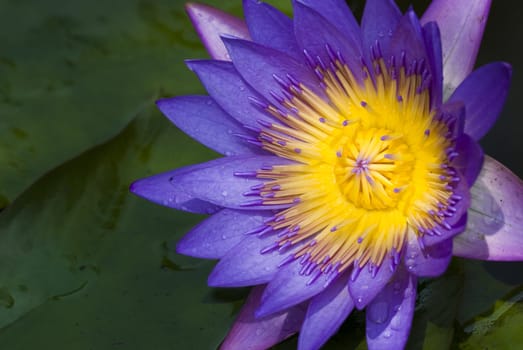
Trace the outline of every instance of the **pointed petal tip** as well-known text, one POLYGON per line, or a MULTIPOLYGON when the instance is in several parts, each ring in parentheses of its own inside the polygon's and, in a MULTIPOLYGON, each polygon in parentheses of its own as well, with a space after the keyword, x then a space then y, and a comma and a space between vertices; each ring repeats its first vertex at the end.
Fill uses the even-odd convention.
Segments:
POLYGON ((221 40, 220 35, 227 34, 246 39, 250 39, 247 27, 244 21, 236 17, 210 6, 197 3, 189 2, 185 6, 186 11, 194 27, 212 58, 220 60, 231 60, 221 40))
POLYGON ((253 288, 231 329, 226 337, 220 347, 221 350, 234 350, 239 349, 260 350, 267 349, 289 337, 294 334, 299 330, 305 316, 306 304, 300 304, 275 315, 260 319, 255 317, 254 312, 259 303, 264 290, 265 286, 261 285, 253 288))

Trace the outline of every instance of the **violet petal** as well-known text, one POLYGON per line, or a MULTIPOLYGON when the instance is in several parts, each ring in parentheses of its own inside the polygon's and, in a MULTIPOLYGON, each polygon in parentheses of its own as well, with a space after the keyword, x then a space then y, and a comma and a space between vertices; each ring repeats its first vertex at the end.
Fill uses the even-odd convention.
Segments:
POLYGON ((361 62, 360 58, 362 54, 361 41, 359 37, 346 37, 335 27, 321 16, 314 10, 296 1, 294 8, 294 29, 298 43, 302 49, 306 51, 313 59, 320 58, 323 63, 327 64, 333 60, 327 49, 328 45, 334 55, 340 54, 347 65, 356 76, 361 70, 361 62))
POLYGON ((433 107, 440 106, 442 102, 443 76, 443 62, 442 51, 439 28, 435 22, 430 22, 422 27, 426 49, 427 47, 427 56, 429 63, 431 75, 431 87, 430 91, 431 95, 431 103, 433 107))
POLYGON ((404 262, 408 272, 420 277, 435 277, 443 274, 446 270, 452 258, 452 239, 448 239, 436 244, 421 249, 420 245, 415 235, 411 235, 406 246, 404 262))
POLYGON ((190 69, 196 73, 209 94, 216 102, 222 108, 235 119, 242 124, 254 128, 260 128, 258 120, 271 123, 275 121, 266 112, 252 102, 253 98, 262 103, 267 104, 266 100, 244 81, 236 70, 231 62, 218 61, 214 60, 191 60, 186 62, 190 69))
POLYGON ((185 192, 183 188, 171 182, 171 177, 182 176, 196 170, 204 168, 206 164, 197 164, 162 173, 149 177, 137 180, 130 185, 130 192, 136 195, 158 204, 172 208, 195 213, 211 214, 219 210, 221 206, 196 198, 192 195, 185 192))
POLYGON ((293 30, 292 20, 275 8, 268 4, 257 0, 244 0, 243 4, 245 19, 253 41, 263 45, 269 47, 282 51, 297 59, 301 59, 303 56, 298 47, 293 30))
POLYGON ((200 223, 181 238, 176 247, 178 253, 190 256, 202 258, 217 259, 222 257, 231 249, 239 243, 246 237, 246 233, 262 225, 264 220, 273 215, 271 211, 241 211, 229 209, 223 209, 200 223))
POLYGON ((441 226, 437 228, 439 234, 430 235, 426 234, 422 237, 423 243, 427 247, 438 244, 449 239, 451 239, 456 236, 465 231, 467 225, 468 213, 464 213, 464 214, 460 216, 458 220, 452 225, 450 229, 444 228, 446 227, 441 226))
POLYGON ((278 103, 278 101, 273 97, 272 93, 278 93, 283 89, 277 79, 287 82, 292 82, 286 78, 290 75, 296 80, 303 84, 322 97, 323 91, 316 77, 308 66, 277 50, 265 47, 255 43, 236 39, 224 38, 225 43, 233 60, 233 64, 243 78, 256 90, 269 100, 278 103))
POLYGON ((368 264, 364 266, 357 276, 355 280, 349 279, 349 290, 353 300, 357 309, 361 310, 367 306, 376 296, 389 281, 394 274, 396 269, 395 265, 392 269, 390 264, 385 262, 380 266, 374 268, 378 268, 377 273, 374 271, 369 271, 368 264))
POLYGON ((476 180, 481 170, 483 163, 484 153, 479 143, 464 133, 456 142, 456 151, 459 155, 452 161, 452 166, 456 168, 460 173, 464 175, 469 186, 472 186, 476 180))
POLYGON ((298 0, 296 1, 316 11, 333 25, 341 33, 350 41, 357 41, 359 37, 360 28, 352 12, 347 5, 345 0, 298 0))
POLYGON ((415 304, 416 294, 416 277, 410 274, 402 268, 397 271, 394 277, 390 282, 368 306, 366 310, 366 325, 367 343, 369 350, 403 349, 407 342, 411 327, 415 304))
POLYGON ((274 277, 267 286, 262 298, 261 304, 256 312, 256 317, 263 317, 280 311, 307 300, 316 295, 328 287, 329 275, 322 273, 311 283, 314 278, 314 273, 311 275, 301 274, 303 265, 297 260, 287 265, 282 266, 274 277))
POLYGON ((217 159, 207 162, 189 172, 181 174, 177 173, 171 174, 170 181, 174 187, 195 198, 221 206, 234 209, 251 210, 261 209, 263 210, 276 209, 269 206, 265 206, 260 202, 259 204, 245 205, 252 198, 244 195, 251 187, 262 183, 262 180, 252 176, 236 176, 243 172, 255 174, 255 172, 263 167, 288 164, 292 162, 282 158, 274 156, 232 156, 217 159))
POLYGON ((166 116, 179 128, 194 139, 206 146, 224 155, 256 154, 265 153, 259 146, 252 145, 235 135, 242 134, 249 134, 250 132, 244 128, 216 104, 213 99, 208 96, 179 96, 177 97, 162 99, 156 102, 158 107, 162 112, 166 116))
POLYGON ((238 349, 259 350, 265 350, 298 332, 305 316, 306 304, 301 304, 293 307, 281 312, 262 318, 256 318, 254 313, 260 302, 265 286, 256 286, 252 290, 228 334, 220 347, 221 350, 234 350, 238 349))
POLYGON ((505 261, 523 260, 523 182, 507 168, 492 158, 485 156, 483 168, 477 180, 471 189, 472 197, 467 228, 465 232, 454 238, 453 254, 458 256, 477 259, 505 261))
POLYGON ((247 27, 244 21, 229 14, 207 5, 194 3, 187 3, 186 10, 192 23, 206 48, 212 58, 220 60, 225 60, 230 61, 230 58, 221 38, 221 35, 228 35, 243 39, 251 40, 250 38, 247 27))
POLYGON ((465 105, 466 109, 465 132, 477 140, 481 139, 489 130, 493 126, 503 107, 507 96, 511 78, 511 65, 501 62, 494 62, 481 67, 468 76, 457 88, 449 99, 449 102, 458 101, 462 101, 465 105))
POLYGON ((390 53, 399 60, 403 53, 405 54, 407 67, 412 64, 414 60, 419 61, 422 59, 427 63, 427 51, 425 45, 423 33, 419 20, 413 10, 409 9, 400 20, 397 27, 392 36, 390 44, 390 53))
POLYGON ((402 15, 394 0, 367 0, 365 4, 362 20, 362 24, 363 48, 368 54, 378 39, 382 52, 389 52, 389 49, 391 37, 402 15))
POLYGON ((348 316, 355 307, 349 292, 347 283, 349 274, 345 274, 332 283, 328 288, 311 299, 299 336, 298 348, 301 350, 312 350, 321 348, 331 336, 335 334, 348 316))
POLYGON ((292 252, 280 253, 277 249, 263 254, 260 252, 266 247, 271 245, 275 241, 275 237, 259 237, 255 235, 249 235, 237 245, 228 251, 218 263, 207 279, 209 286, 218 287, 243 287, 266 283, 272 280, 279 270, 278 265, 292 252))
POLYGON ((433 21, 437 22, 441 33, 444 68, 444 99, 446 100, 456 88, 467 76, 472 70, 474 66, 490 8, 491 0, 464 0, 460 1, 438 0, 433 0, 421 19, 423 24, 433 21))

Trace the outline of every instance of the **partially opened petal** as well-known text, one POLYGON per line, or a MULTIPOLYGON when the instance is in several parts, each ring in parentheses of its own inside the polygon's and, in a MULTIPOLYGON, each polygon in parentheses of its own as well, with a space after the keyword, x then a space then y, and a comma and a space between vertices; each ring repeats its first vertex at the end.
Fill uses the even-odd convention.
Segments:
POLYGON ((274 120, 258 106, 253 103, 253 98, 260 103, 267 104, 267 101, 256 91, 251 86, 245 82, 236 70, 231 62, 218 61, 214 60, 191 60, 186 63, 198 76, 209 94, 216 102, 225 111, 240 123, 251 128, 260 128, 258 121, 273 122, 274 120))
POLYGON ((354 308, 354 304, 350 295, 348 288, 348 274, 345 274, 332 283, 328 288, 311 299, 304 322, 300 331, 298 347, 299 350, 312 350, 321 348, 333 334, 334 335, 354 308))
POLYGON ((324 63, 332 62, 333 58, 332 55, 340 55, 350 68, 353 73, 357 76, 361 70, 361 57, 362 53, 361 46, 361 41, 359 37, 349 37, 345 36, 334 26, 322 17, 314 10, 296 1, 294 8, 294 28, 298 43, 302 49, 306 50, 307 54, 314 60, 318 59, 324 63), (331 52, 328 51, 327 46, 331 52))
POLYGON ((230 209, 223 209, 200 223, 190 231, 177 243, 176 250, 178 253, 195 257, 215 259, 221 258, 232 248, 242 241, 246 236, 245 234, 262 225, 264 220, 273 215, 270 211, 242 211, 230 209))
POLYGON ((222 60, 230 60, 228 53, 221 39, 221 35, 228 35, 244 39, 250 39, 247 27, 244 21, 210 6, 194 3, 187 3, 186 10, 194 26, 207 50, 212 58, 222 60))
POLYGON ((406 248, 404 260, 408 272, 420 277, 435 277, 443 274, 446 270, 452 258, 452 239, 448 239, 436 244, 422 248, 416 238, 411 236, 406 248))
POLYGON ((507 168, 490 157, 486 156, 483 168, 475 184, 471 189, 472 197, 467 228, 465 232, 455 238, 453 251, 455 255, 470 258, 489 260, 523 260, 523 182, 507 168))
POLYGON ((366 309, 366 323, 367 343, 369 350, 380 350, 403 349, 406 345, 412 322, 414 311, 416 296, 416 277, 410 274, 403 269, 399 269, 393 279, 372 302, 366 309))
POLYGON ((357 309, 361 310, 368 305, 389 281, 396 271, 396 266, 395 266, 384 263, 381 266, 370 268, 369 265, 364 266, 363 268, 355 278, 353 273, 353 275, 349 281, 349 290, 353 300, 357 309))
POLYGON ((157 101, 158 108, 179 128, 187 134, 206 146, 220 153, 228 156, 232 155, 264 153, 260 147, 250 144, 236 135, 248 135, 251 133, 244 128, 219 107, 213 99, 208 96, 180 96, 178 97, 162 99, 157 101))
POLYGON ((456 88, 472 70, 474 66, 490 8, 491 0, 462 0, 458 1, 440 0, 433 0, 421 20, 423 24, 433 21, 437 22, 441 33, 444 68, 444 95, 445 99, 449 97, 456 88))
POLYGON ((171 178, 178 177, 205 167, 205 164, 196 164, 198 165, 189 166, 166 172, 149 177, 137 180, 130 185, 130 192, 136 195, 147 199, 152 202, 172 208, 195 213, 211 214, 219 210, 221 206, 195 198, 194 196, 183 191, 183 188, 172 183, 171 178))
POLYGON ((434 109, 441 105, 443 96, 443 62, 442 51, 439 28, 435 22, 430 22, 422 27, 424 37, 425 45, 427 49, 427 56, 429 63, 431 74, 431 104, 434 109))
POLYGON ((292 21, 291 19, 281 12, 268 4, 257 0, 244 0, 243 4, 245 19, 253 41, 268 47, 274 48, 298 59, 302 58, 302 52, 299 51, 294 35, 292 21))
POLYGON ((496 62, 481 67, 468 76, 464 82, 458 87, 449 99, 449 102, 460 101, 464 103, 466 109, 465 132, 476 140, 481 139, 489 130, 493 125, 501 112, 507 96, 511 78, 511 65, 501 62, 496 62))
POLYGON ((472 186, 475 182, 481 170, 483 164, 484 154, 483 150, 477 141, 464 133, 456 142, 456 151, 458 155, 453 161, 453 165, 460 173, 464 175, 469 186, 472 186))
POLYGON ((384 52, 388 52, 390 41, 393 31, 396 27, 401 17, 401 12, 393 0, 367 0, 365 4, 362 20, 363 49, 370 53, 371 47, 375 46, 376 41, 379 40, 380 46, 384 52))
POLYGON ((359 38, 359 26, 354 16, 347 5, 346 0, 296 0, 300 3, 315 10, 333 25, 341 33, 347 38, 352 41, 359 38))
POLYGON ((263 317, 280 311, 305 301, 316 295, 329 286, 328 282, 331 275, 322 273, 316 275, 314 272, 310 273, 304 271, 304 265, 300 264, 298 260, 287 265, 282 266, 276 275, 269 283, 262 297, 261 303, 256 313, 257 317, 263 317))
POLYGON ((305 316, 306 308, 306 304, 301 304, 278 313, 262 318, 256 318, 254 314, 256 309, 260 302, 265 286, 258 286, 253 288, 247 299, 234 324, 220 347, 220 350, 235 350, 239 349, 250 350, 265 350, 294 334, 299 330, 305 316))
MULTIPOLYGON (((427 62, 427 51, 425 47, 425 40, 420 23, 416 15, 412 9, 409 9, 403 16, 398 23, 398 25, 391 38, 389 51, 389 53, 398 59, 405 55, 407 67, 409 67, 415 63, 422 61, 427 62)), ((423 72, 418 72, 416 73, 420 74, 423 72)))

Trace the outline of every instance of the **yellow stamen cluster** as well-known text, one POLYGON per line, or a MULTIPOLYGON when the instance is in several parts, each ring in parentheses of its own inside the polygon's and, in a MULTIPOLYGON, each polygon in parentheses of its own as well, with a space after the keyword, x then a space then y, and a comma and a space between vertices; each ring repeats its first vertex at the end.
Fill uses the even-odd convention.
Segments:
POLYGON ((305 86, 289 84, 288 92, 292 97, 284 100, 283 108, 269 107, 268 111, 281 122, 265 127, 260 136, 264 148, 279 156, 296 161, 294 165, 276 166, 269 170, 259 170, 257 177, 267 179, 261 193, 265 205, 288 205, 269 226, 280 232, 279 246, 308 242, 297 250, 296 257, 307 255, 308 259, 326 269, 328 262, 338 264, 340 271, 354 264, 361 266, 370 263, 379 266, 386 257, 401 250, 409 232, 413 232, 419 236, 436 226, 442 219, 432 214, 447 204, 451 193, 443 164, 448 163, 446 150, 452 145, 447 136, 448 128, 446 124, 436 119, 430 107, 430 95, 428 90, 423 88, 423 77, 419 74, 407 74, 405 68, 400 68, 394 76, 381 59, 375 62, 381 72, 373 79, 367 78, 358 83, 346 65, 336 61, 336 69, 322 70, 325 95, 321 96, 305 86))

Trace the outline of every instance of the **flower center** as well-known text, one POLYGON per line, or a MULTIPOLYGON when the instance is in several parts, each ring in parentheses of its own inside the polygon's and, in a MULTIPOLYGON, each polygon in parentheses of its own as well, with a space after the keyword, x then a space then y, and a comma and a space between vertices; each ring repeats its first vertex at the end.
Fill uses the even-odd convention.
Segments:
POLYGON ((405 143, 401 134, 393 134, 390 130, 373 128, 360 130, 354 125, 355 130, 350 130, 345 144, 336 153, 338 160, 334 166, 334 170, 340 191, 355 207, 376 210, 396 207, 400 191, 410 183, 414 162, 414 157, 405 143))
POLYGON ((450 122, 430 108, 429 73, 421 62, 410 67, 392 65, 388 67, 382 58, 374 62, 372 76, 366 66, 362 67, 364 78, 358 81, 345 63, 338 58, 328 69, 319 64, 313 68, 322 81, 321 88, 308 87, 289 77, 289 83, 275 76, 282 86, 283 97, 278 97, 278 104, 267 106, 266 110, 276 119, 274 123, 263 122, 259 138, 265 149, 281 157, 293 160, 295 164, 258 169, 257 177, 266 181, 253 189, 261 198, 264 205, 284 208, 267 223, 263 232, 278 232, 277 242, 261 252, 296 247, 295 252, 289 259, 302 259, 305 274, 315 270, 325 272, 334 269, 339 272, 351 266, 357 271, 367 263, 370 268, 379 267, 387 257, 393 267, 397 264, 408 234, 422 235, 437 233, 440 226, 446 226, 445 213, 451 211, 457 199, 452 197, 455 174, 448 165, 454 156, 450 122))

